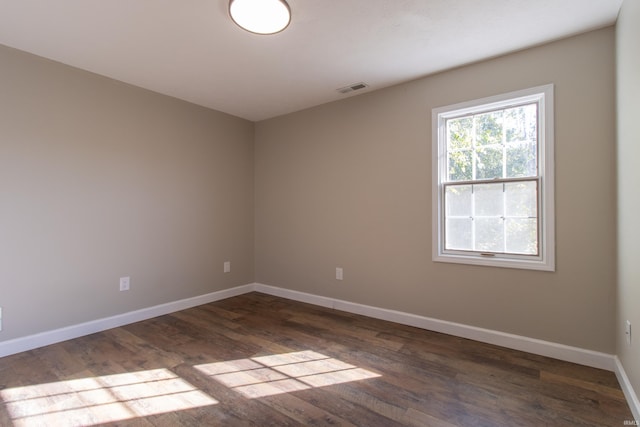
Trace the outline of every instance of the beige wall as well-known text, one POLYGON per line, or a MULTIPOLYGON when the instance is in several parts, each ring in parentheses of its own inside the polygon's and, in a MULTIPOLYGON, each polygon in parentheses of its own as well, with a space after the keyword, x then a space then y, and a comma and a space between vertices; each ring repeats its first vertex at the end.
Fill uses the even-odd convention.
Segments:
POLYGON ((0 46, 0 305, 4 309, 1 341, 253 282, 253 123, 133 87, 8 48, 0 46), (119 276, 131 276, 131 291, 118 292, 119 276), (225 260, 232 260, 232 273, 223 274, 221 269, 225 260))
POLYGON ((618 123, 618 315, 614 330, 617 338, 617 348, 616 353, 620 358, 636 392, 640 393, 640 227, 637 216, 640 211, 639 185, 640 181, 640 134, 637 129, 640 113, 640 0, 625 0, 620 13, 617 28, 617 101, 618 123), (625 320, 631 321, 633 337, 631 346, 627 345, 624 330, 625 320))
POLYGON ((255 154, 256 216, 255 271, 257 282, 492 329, 609 353, 615 352, 615 263, 615 39, 613 27, 593 32, 356 97, 257 123, 255 154), (548 83, 555 83, 557 272, 553 273, 436 263, 431 261, 431 108, 548 83), (344 268, 344 281, 334 280, 337 266, 344 268))

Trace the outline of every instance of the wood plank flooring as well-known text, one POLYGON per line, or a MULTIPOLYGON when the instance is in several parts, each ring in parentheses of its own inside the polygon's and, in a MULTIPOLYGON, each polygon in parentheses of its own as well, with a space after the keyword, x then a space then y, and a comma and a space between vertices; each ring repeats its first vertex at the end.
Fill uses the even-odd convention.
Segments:
POLYGON ((0 359, 0 426, 33 426, 111 425, 132 426, 437 426, 620 426, 633 417, 613 373, 388 322, 373 319, 257 293, 252 293, 0 359))

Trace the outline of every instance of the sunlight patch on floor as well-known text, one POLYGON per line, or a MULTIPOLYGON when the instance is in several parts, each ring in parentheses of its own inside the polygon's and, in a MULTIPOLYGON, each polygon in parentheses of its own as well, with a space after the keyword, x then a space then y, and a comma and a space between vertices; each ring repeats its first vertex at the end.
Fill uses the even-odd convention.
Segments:
POLYGON ((217 381, 249 398, 256 398, 296 391, 379 377, 380 375, 313 351, 297 352, 197 365, 196 369, 217 381))
POLYGON ((86 426, 164 413, 217 404, 217 401, 193 386, 167 369, 157 369, 144 371, 63 381, 0 390, 0 397, 7 409, 15 426, 86 426))

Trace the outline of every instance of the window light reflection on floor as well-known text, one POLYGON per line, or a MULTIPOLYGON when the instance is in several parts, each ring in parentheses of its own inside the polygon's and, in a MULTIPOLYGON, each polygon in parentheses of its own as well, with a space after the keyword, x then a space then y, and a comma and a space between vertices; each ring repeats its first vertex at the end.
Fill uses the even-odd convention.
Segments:
POLYGON ((195 368, 217 381, 249 398, 256 398, 302 390, 379 377, 380 375, 354 366, 313 351, 302 351, 290 353, 198 365, 195 368))
MULTIPOLYGON (((14 427, 33 426, 89 426, 218 404, 219 402, 169 370, 164 368, 127 373, 92 377, 10 388, 0 390, 0 404, 5 405, 14 427)), ((313 351, 296 352, 197 365, 196 370, 250 399, 379 377, 380 375, 313 351)))
POLYGON ((167 369, 155 369, 151 370, 55 382, 0 390, 0 398, 5 405, 15 427, 41 425, 87 426, 217 404, 217 401, 193 386, 167 369))

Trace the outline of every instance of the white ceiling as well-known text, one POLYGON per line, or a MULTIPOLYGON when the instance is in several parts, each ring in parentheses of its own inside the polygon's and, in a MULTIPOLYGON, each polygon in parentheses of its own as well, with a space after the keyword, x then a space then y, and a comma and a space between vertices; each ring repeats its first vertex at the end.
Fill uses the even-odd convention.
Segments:
POLYGON ((292 23, 283 33, 266 36, 253 35, 236 27, 227 15, 228 0, 0 0, 0 43, 115 79, 254 121, 265 119, 350 96, 338 93, 336 89, 358 82, 364 82, 371 86, 351 95, 381 88, 447 69, 615 23, 622 0, 288 0, 292 13, 292 23))

